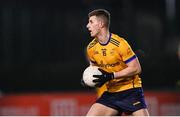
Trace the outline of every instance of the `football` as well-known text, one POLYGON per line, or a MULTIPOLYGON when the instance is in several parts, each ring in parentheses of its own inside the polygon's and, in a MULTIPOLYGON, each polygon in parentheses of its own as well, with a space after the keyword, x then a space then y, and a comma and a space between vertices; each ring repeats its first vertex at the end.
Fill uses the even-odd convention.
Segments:
POLYGON ((95 84, 97 84, 93 82, 94 79, 98 79, 92 76, 95 75, 101 75, 102 73, 97 69, 100 67, 94 66, 90 66, 86 68, 83 73, 83 80, 86 85, 90 87, 95 87, 95 84))

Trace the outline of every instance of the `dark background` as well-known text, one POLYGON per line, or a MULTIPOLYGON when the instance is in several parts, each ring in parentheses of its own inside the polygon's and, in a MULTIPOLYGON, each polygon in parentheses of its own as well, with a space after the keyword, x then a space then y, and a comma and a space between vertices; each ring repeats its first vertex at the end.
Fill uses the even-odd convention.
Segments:
POLYGON ((68 0, 64 1, 60 0, 1 0, 0 3, 0 89, 2 93, 48 92, 61 91, 81 91, 88 90, 80 85, 80 78, 81 80, 83 70, 88 66, 85 55, 85 49, 87 45, 91 40, 90 36, 86 28, 87 20, 88 22, 87 14, 92 10, 99 8, 107 9, 111 14, 111 32, 115 33, 125 38, 129 43, 139 58, 143 70, 141 75, 144 89, 151 90, 165 90, 178 91, 180 88, 180 58, 178 58, 178 44, 180 47, 180 13, 180 0, 68 0))

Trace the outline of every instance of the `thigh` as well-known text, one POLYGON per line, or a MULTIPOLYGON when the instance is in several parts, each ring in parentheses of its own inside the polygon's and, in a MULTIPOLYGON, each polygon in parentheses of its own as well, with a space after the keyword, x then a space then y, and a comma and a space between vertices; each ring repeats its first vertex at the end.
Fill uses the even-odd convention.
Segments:
POLYGON ((93 104, 87 114, 87 116, 114 116, 118 114, 118 111, 112 108, 106 106, 99 103, 94 103, 96 104, 93 104))
MULTIPOLYGON (((138 110, 145 109, 147 108, 145 101, 143 92, 141 88, 138 88, 134 89, 128 90, 125 92, 125 96, 123 100, 124 101, 118 102, 122 104, 118 106, 121 107, 125 113, 130 113, 135 112, 139 113, 138 110)), ((141 110, 140 112, 142 112, 141 110)))
POLYGON ((148 110, 146 109, 141 109, 139 110, 138 110, 132 113, 133 116, 149 116, 148 110))

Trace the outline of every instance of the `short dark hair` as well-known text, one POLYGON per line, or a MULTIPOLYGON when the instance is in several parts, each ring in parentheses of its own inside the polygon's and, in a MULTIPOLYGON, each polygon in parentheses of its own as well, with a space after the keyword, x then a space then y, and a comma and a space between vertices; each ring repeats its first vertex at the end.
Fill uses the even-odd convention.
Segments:
POLYGON ((106 26, 107 27, 109 28, 110 24, 110 14, 107 10, 103 9, 98 9, 91 11, 88 15, 88 17, 95 16, 99 17, 103 19, 106 26))

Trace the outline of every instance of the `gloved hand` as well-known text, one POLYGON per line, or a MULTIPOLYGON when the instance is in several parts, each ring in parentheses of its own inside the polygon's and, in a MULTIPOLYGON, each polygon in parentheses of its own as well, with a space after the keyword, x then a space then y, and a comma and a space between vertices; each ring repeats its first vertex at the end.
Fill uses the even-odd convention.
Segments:
POLYGON ((109 73, 99 68, 97 69, 103 74, 101 75, 94 75, 92 76, 97 78, 98 79, 94 79, 93 82, 97 84, 94 86, 99 87, 100 87, 105 83, 108 81, 111 81, 109 80, 114 79, 114 74, 113 73, 109 73))

